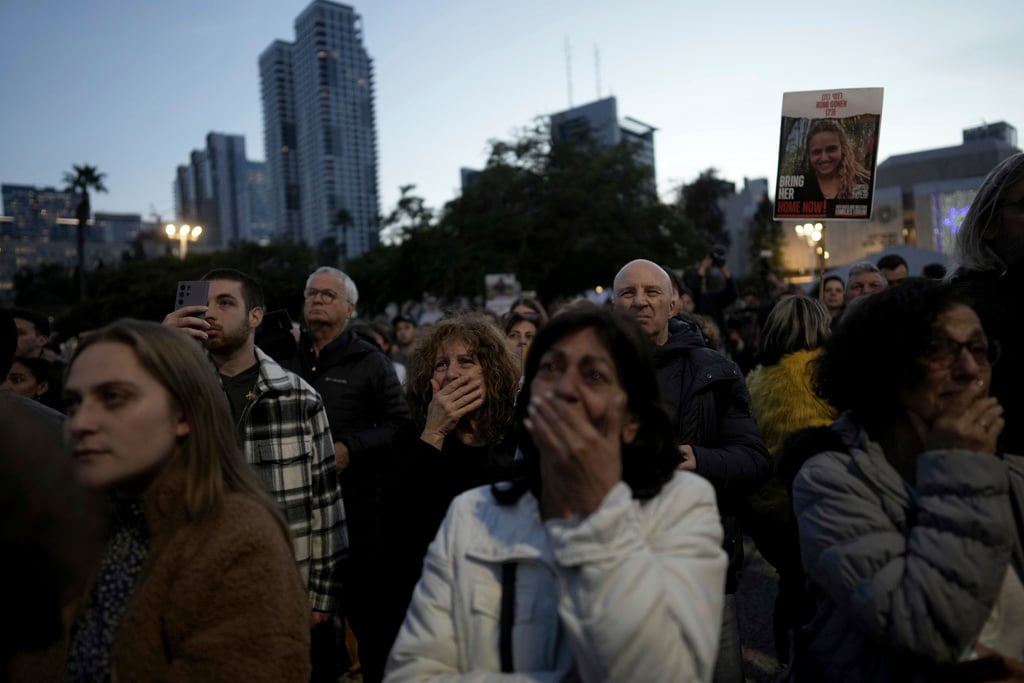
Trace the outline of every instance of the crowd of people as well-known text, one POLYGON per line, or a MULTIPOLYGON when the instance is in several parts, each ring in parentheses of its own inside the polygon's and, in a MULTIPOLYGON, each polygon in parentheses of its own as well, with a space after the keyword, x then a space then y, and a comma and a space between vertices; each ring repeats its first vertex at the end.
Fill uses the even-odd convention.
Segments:
MULTIPOLYGON (((383 320, 357 319, 358 285, 336 267, 317 267, 304 284, 302 325, 269 330, 260 283, 250 274, 222 268, 207 272, 208 303, 162 312, 162 323, 123 319, 88 333, 66 359, 48 346, 49 321, 21 308, 0 312, 0 428, 3 434, 1 548, 19 571, 4 589, 0 678, 15 681, 189 680, 332 681, 357 672, 365 682, 486 678, 544 681, 744 681, 738 590, 746 535, 779 574, 772 630, 783 677, 797 681, 1024 681, 1024 452, 1015 301, 1024 265, 1024 154, 1003 161, 986 179, 957 236, 956 270, 914 273, 898 255, 852 265, 845 279, 826 276, 815 296, 781 284, 764 299, 736 287, 720 249, 683 274, 646 259, 629 261, 615 273, 609 303, 514 301, 504 314, 452 311, 434 297, 383 320)), ((840 134, 822 130, 822 159, 840 134)))

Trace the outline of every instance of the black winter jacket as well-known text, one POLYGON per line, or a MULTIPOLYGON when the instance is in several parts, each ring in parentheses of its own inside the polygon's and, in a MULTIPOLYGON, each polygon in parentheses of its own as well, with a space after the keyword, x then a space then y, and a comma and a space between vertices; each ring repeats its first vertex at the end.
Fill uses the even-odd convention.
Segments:
POLYGON ((298 355, 292 368, 304 377, 322 396, 334 441, 344 443, 349 450, 350 464, 339 476, 352 545, 358 545, 361 528, 367 516, 372 516, 374 529, 367 531, 376 537, 376 520, 380 491, 380 466, 394 446, 395 436, 411 419, 396 373, 390 361, 379 348, 347 329, 316 356, 311 340, 305 332, 300 338, 298 355))
POLYGON ((742 540, 738 517, 743 499, 762 485, 772 473, 771 460, 753 416, 750 398, 743 376, 736 364, 705 345, 700 329, 690 321, 671 319, 669 323, 669 339, 654 352, 660 387, 671 414, 677 443, 691 445, 696 459, 696 471, 715 487, 725 535, 724 547, 730 558, 726 592, 735 592, 743 559, 742 540))

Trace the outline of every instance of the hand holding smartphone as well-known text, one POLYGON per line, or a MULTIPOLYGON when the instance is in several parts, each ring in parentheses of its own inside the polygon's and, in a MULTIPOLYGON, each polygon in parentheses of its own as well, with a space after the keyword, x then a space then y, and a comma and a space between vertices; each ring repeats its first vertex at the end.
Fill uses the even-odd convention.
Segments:
POLYGON ((165 316, 163 325, 180 329, 200 341, 208 339, 205 329, 210 327, 205 321, 205 313, 208 303, 209 281, 179 281, 176 288, 173 311, 165 316), (187 310, 195 307, 202 307, 202 310, 187 310))
MULTIPOLYGON (((209 285, 209 281, 202 280, 194 281, 179 281, 177 285, 176 295, 174 309, 176 311, 187 306, 197 306, 195 305, 207 306, 208 302, 209 285)), ((205 317, 205 313, 198 313, 193 316, 201 318, 205 317)))

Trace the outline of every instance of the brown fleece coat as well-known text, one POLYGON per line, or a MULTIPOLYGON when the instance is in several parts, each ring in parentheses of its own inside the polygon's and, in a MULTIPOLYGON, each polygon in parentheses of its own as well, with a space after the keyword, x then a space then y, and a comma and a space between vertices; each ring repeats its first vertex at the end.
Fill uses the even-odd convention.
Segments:
MULTIPOLYGON (((230 681, 305 682, 309 680, 310 612, 308 597, 294 561, 288 537, 266 509, 248 495, 228 493, 220 509, 203 519, 190 524, 184 511, 182 478, 166 472, 145 496, 145 515, 152 535, 147 562, 121 622, 112 651, 113 681, 230 681)), ((57 646, 15 662, 13 681, 62 681, 68 643, 66 639, 57 646)))

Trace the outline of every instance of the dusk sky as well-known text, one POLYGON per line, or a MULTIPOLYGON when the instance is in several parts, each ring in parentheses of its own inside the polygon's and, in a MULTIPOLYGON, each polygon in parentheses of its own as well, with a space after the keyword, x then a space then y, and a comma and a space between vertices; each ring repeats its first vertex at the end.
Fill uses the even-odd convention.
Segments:
MULTIPOLYGON (((458 193, 460 166, 482 167, 490 138, 508 139, 514 130, 569 105, 564 44, 571 43, 572 101, 577 105, 597 99, 594 46, 600 50, 600 95, 616 95, 620 112, 655 126, 656 171, 662 196, 711 165, 727 180, 775 176, 782 92, 880 86, 885 88, 879 157, 961 143, 961 129, 1003 119, 1024 132, 1024 14, 1018 0, 845 2, 841 3, 554 0, 405 2, 378 0, 353 5, 363 20, 365 46, 375 63, 381 213, 393 207, 400 185, 412 183, 435 209, 458 193)), ((173 218, 172 178, 209 131, 245 135, 249 159, 265 159, 257 57, 274 39, 294 40, 293 22, 307 0, 0 0, 0 182, 57 187, 72 164, 92 164, 105 173, 109 193, 93 197, 93 210, 149 214, 151 206, 167 220, 173 218)))

